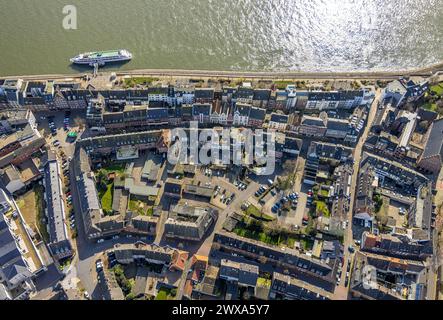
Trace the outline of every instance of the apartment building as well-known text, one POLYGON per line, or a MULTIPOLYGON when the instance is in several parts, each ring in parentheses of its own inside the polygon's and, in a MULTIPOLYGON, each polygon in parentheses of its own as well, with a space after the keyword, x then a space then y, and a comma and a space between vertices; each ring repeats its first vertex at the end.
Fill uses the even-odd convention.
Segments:
POLYGON ((210 208, 196 207, 188 205, 181 205, 177 204, 170 209, 164 228, 164 234, 166 237, 192 241, 201 241, 209 229, 215 222, 217 219, 217 212, 210 208))

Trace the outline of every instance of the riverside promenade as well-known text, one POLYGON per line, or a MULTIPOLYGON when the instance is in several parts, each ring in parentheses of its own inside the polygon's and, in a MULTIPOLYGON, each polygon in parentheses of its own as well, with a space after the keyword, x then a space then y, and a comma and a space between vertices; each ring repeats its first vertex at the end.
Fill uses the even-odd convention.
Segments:
MULTIPOLYGON (((249 71, 226 71, 204 70, 161 69, 146 69, 121 71, 104 68, 99 73, 110 73, 114 72, 119 76, 146 76, 169 77, 184 77, 207 78, 223 78, 228 79, 232 78, 282 80, 294 80, 315 79, 319 80, 328 79, 334 79, 375 80, 389 80, 396 79, 403 76, 415 76, 428 77, 443 72, 443 60, 442 62, 425 67, 407 70, 391 71, 343 72, 309 72, 287 71, 265 71, 261 72, 249 71)), ((85 69, 84 71, 70 74, 25 75, 4 76, 0 74, 0 79, 12 79, 21 78, 25 80, 51 80, 71 78, 80 78, 93 70, 91 69, 85 69)))

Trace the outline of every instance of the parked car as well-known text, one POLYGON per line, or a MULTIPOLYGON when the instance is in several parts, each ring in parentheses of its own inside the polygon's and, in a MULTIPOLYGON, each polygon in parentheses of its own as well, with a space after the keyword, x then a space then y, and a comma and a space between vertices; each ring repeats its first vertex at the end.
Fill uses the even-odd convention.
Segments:
POLYGON ((103 270, 103 263, 101 259, 100 259, 96 261, 96 268, 97 272, 99 272, 103 270))

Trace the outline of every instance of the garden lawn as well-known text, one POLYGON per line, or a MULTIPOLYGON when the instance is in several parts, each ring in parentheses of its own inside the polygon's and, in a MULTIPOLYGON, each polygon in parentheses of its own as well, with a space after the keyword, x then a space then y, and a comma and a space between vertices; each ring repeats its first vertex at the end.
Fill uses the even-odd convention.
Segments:
POLYGON ((317 213, 321 213, 324 216, 328 217, 330 216, 330 212, 328 207, 326 203, 322 201, 317 201, 316 204, 316 209, 317 213))
POLYGON ((149 206, 145 202, 138 200, 132 200, 132 198, 129 202, 129 210, 135 212, 136 212, 141 215, 148 216, 152 216, 153 214, 153 208, 149 206))
POLYGON ((257 280, 257 286, 262 287, 270 288, 272 283, 273 282, 269 279, 267 279, 260 277, 257 280))
POLYGON ((265 233, 264 231, 260 232, 242 227, 237 227, 232 231, 239 236, 259 241, 268 244, 277 246, 281 245, 293 248, 295 243, 295 239, 291 237, 282 237, 279 235, 271 236, 265 233))
POLYGON ((174 298, 172 294, 171 293, 172 290, 167 288, 162 287, 158 292, 157 297, 156 295, 155 300, 172 300, 174 298))
POLYGON ((103 168, 101 168, 109 173, 112 172, 123 173, 125 169, 125 165, 123 164, 115 163, 103 168))
POLYGON ((277 88, 281 90, 287 89, 286 88, 287 86, 291 84, 294 84, 293 81, 287 81, 281 80, 283 81, 275 81, 274 83, 277 88))
POLYGON ((443 94, 443 83, 441 83, 436 85, 430 87, 430 89, 431 91, 436 93, 437 95, 441 97, 443 94))
POLYGON ((106 189, 105 191, 100 193, 99 195, 101 199, 101 203, 103 210, 108 211, 112 211, 113 193, 113 183, 109 183, 111 184, 108 184, 106 189))
POLYGON ((435 103, 426 103, 421 107, 424 109, 432 111, 437 112, 437 104, 435 103))
POLYGON ((274 217, 264 214, 256 207, 254 205, 250 205, 247 209, 245 213, 251 216, 252 216, 257 219, 266 221, 270 221, 274 220, 274 217))

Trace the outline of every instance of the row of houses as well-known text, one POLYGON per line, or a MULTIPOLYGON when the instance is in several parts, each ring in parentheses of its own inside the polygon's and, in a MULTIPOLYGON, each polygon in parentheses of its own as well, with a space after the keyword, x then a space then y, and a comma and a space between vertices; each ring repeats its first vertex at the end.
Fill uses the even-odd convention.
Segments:
MULTIPOLYGON (((92 99, 89 104, 87 110, 86 119, 89 126, 113 130, 127 128, 144 127, 166 125, 176 125, 180 124, 184 121, 195 121, 203 125, 215 124, 229 126, 229 125, 238 126, 260 127, 264 124, 267 110, 247 104, 239 103, 235 106, 230 107, 222 106, 217 107, 210 103, 197 103, 170 107, 166 103, 148 102, 139 105, 127 104, 118 111, 110 111, 103 99, 92 99)), ((288 117, 283 115, 278 117, 272 113, 270 124, 273 128, 284 130, 288 123, 288 117)))
POLYGON ((357 123, 353 123, 348 119, 329 118, 327 113, 323 112, 317 117, 304 114, 298 126, 293 126, 293 130, 303 137, 324 138, 337 141, 337 140, 349 143, 356 143, 362 131, 362 129, 367 119, 367 110, 363 109, 357 123))
POLYGON ((31 249, 26 247, 24 242, 20 238, 13 230, 13 221, 14 216, 18 216, 17 212, 12 212, 15 210, 10 198, 3 189, 0 189, 0 300, 18 300, 27 299, 31 293, 35 291, 35 286, 33 282, 33 278, 38 271, 29 259, 24 255, 31 249), (12 213, 11 215, 6 215, 12 213))
POLYGON ((250 239, 240 237, 234 234, 223 231, 215 233, 212 250, 223 252, 230 254, 237 254, 249 260, 277 268, 281 270, 287 270, 288 274, 304 282, 313 288, 318 288, 330 292, 334 292, 336 279, 335 279, 338 268, 338 260, 331 258, 325 260, 315 259, 292 249, 276 247, 250 239))
POLYGON ((18 79, 16 80, 5 80, 0 83, 0 96, 4 104, 15 105, 26 105, 37 110, 60 109, 71 109, 86 108, 90 99, 96 98, 101 94, 107 103, 117 106, 125 104, 129 101, 141 102, 148 101, 164 102, 171 106, 196 103, 208 103, 212 104, 216 101, 233 105, 240 103, 250 104, 257 108, 290 110, 323 110, 340 108, 349 109, 366 104, 374 95, 367 89, 348 91, 313 91, 299 90, 289 84, 285 90, 252 88, 248 83, 241 86, 223 87, 219 89, 211 88, 204 88, 164 86, 151 87, 143 89, 123 89, 97 90, 92 87, 82 89, 77 81, 25 81, 18 79))
POLYGON ((163 266, 166 269, 173 271, 183 271, 188 257, 188 252, 169 247, 170 246, 161 246, 154 244, 147 244, 140 241, 134 244, 119 244, 115 245, 113 251, 118 262, 122 264, 128 264, 136 262, 141 262, 163 266))
POLYGON ((361 245, 361 250, 377 254, 389 256, 396 258, 423 261, 432 256, 433 252, 432 244, 430 241, 420 242, 412 242, 406 237, 400 237, 389 235, 375 235, 365 231, 362 236, 361 245))
POLYGON ((45 189, 44 197, 45 203, 45 213, 47 224, 47 228, 49 237, 48 246, 54 258, 61 260, 71 257, 73 254, 73 250, 70 241, 67 228, 67 216, 64 197, 63 186, 61 179, 61 172, 60 167, 54 152, 50 151, 47 162, 44 169, 44 176, 43 185, 45 189))
POLYGON ((314 288, 308 284, 292 276, 276 272, 272 272, 272 279, 259 278, 259 269, 258 265, 250 264, 242 262, 238 262, 226 259, 222 259, 220 263, 219 274, 219 278, 227 282, 236 286, 251 289, 255 297, 262 299, 291 300, 328 300, 332 298, 332 293, 318 288, 314 288))
POLYGON ((77 145, 82 148, 89 154, 93 154, 108 155, 126 147, 137 146, 138 150, 150 150, 154 149, 159 151, 161 153, 167 152, 167 131, 161 130, 154 130, 150 131, 112 135, 106 135, 87 138, 82 139, 77 142, 77 145))

